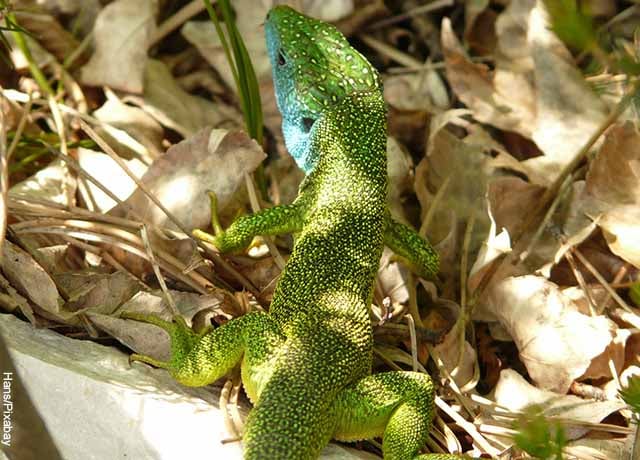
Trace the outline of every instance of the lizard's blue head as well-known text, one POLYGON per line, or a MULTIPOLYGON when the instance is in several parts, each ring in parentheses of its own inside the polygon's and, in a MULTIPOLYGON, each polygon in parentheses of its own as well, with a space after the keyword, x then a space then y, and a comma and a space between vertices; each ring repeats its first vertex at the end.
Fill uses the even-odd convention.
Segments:
POLYGON ((286 6, 277 6, 268 13, 265 25, 267 46, 270 59, 272 65, 277 104, 283 118, 283 132, 287 148, 305 174, 310 173, 317 160, 310 148, 310 139, 313 133, 314 125, 324 112, 342 101, 347 95, 356 91, 380 90, 380 83, 377 71, 360 53, 353 49, 343 35, 333 26, 301 14, 286 6))

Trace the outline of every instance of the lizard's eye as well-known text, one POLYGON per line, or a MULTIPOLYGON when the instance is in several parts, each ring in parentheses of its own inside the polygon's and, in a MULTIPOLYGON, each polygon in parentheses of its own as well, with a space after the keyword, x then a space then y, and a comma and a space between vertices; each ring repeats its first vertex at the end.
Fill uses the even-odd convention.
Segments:
POLYGON ((281 66, 285 65, 286 64, 286 60, 284 55, 281 50, 278 53, 278 65, 281 66))
POLYGON ((302 119, 302 123, 304 131, 304 132, 308 133, 311 129, 312 128, 315 121, 315 120, 311 118, 306 117, 302 119))

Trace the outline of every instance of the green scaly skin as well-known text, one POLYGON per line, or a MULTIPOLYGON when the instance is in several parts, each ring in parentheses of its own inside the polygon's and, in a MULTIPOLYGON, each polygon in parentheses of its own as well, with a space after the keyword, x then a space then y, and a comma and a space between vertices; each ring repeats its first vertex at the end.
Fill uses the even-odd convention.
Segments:
POLYGON ((294 203, 267 209, 235 221, 227 230, 212 239, 221 252, 244 250, 255 235, 298 234, 295 246, 277 286, 269 313, 253 312, 197 335, 178 317, 172 324, 147 315, 127 314, 129 318, 154 323, 171 333, 172 357, 168 363, 135 354, 132 358, 167 369, 178 382, 195 387, 215 382, 240 362, 245 391, 255 405, 249 416, 244 437, 246 459, 315 459, 330 439, 352 441, 382 436, 385 459, 453 459, 459 456, 434 454, 418 455, 427 438, 434 411, 434 388, 429 375, 413 372, 390 372, 371 375, 373 339, 369 314, 374 280, 385 243, 423 276, 434 277, 439 261, 434 250, 416 232, 391 219, 387 207, 386 133, 385 108, 377 72, 334 27, 281 6, 270 11, 265 26, 287 147, 307 174, 294 203))

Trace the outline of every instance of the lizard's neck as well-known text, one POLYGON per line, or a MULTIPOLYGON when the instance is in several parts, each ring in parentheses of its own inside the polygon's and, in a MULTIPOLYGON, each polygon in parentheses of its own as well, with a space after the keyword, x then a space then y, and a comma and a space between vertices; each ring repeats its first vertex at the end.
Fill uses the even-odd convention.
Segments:
POLYGON ((318 193, 336 195, 356 200, 367 199, 367 195, 374 199, 379 199, 381 194, 386 196, 387 179, 386 160, 386 114, 381 91, 371 91, 354 93, 348 96, 340 103, 323 113, 312 130, 309 142, 309 156, 313 161, 313 166, 306 182, 316 183, 319 188, 318 193))

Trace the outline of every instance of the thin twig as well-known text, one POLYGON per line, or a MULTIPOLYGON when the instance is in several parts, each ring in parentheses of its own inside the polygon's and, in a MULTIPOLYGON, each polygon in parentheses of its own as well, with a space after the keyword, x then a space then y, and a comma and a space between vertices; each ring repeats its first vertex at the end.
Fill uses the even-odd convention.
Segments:
POLYGON ((600 282, 603 287, 612 297, 616 302, 621 307, 628 312, 633 313, 633 310, 629 306, 617 293, 591 263, 582 254, 578 248, 573 248, 572 251, 580 261, 595 278, 600 282))
POLYGON ((370 30, 374 30, 392 25, 419 15, 426 14, 439 9, 451 6, 454 4, 454 0, 436 0, 408 11, 404 13, 387 18, 372 24, 366 29, 370 30))
POLYGON ((158 26, 149 41, 148 46, 150 48, 156 44, 166 36, 182 25, 183 23, 205 10, 205 3, 201 0, 193 0, 186 5, 158 26))
POLYGON ((173 316, 179 316, 180 313, 171 294, 170 294, 160 270, 158 263, 156 259, 150 242, 146 225, 143 225, 140 230, 141 239, 148 257, 148 260, 151 265, 157 280, 163 293, 166 302, 173 316))

